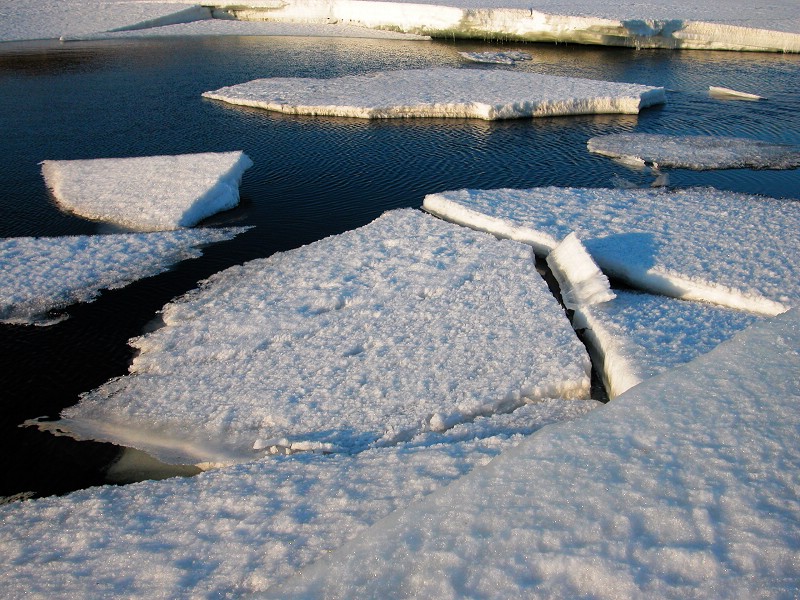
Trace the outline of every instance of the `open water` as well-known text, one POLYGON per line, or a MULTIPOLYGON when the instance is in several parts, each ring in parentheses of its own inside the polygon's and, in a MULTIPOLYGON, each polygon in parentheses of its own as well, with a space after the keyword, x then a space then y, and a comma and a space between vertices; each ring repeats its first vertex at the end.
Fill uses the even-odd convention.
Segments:
MULTIPOLYGON (((51 327, 0 326, 0 497, 21 493, 54 494, 105 482, 105 467, 120 454, 112 445, 77 441, 18 426, 27 419, 56 416, 85 392, 126 371, 133 354, 126 342, 143 331, 165 303, 196 286, 198 281, 229 266, 290 249, 367 223, 388 209, 420 206, 425 194, 449 189, 547 186, 612 187, 621 179, 648 186, 650 179, 585 150, 591 136, 621 132, 724 135, 800 144, 800 55, 684 51, 680 52, 566 46, 262 37, 217 37, 61 43, 0 43, 0 237, 108 233, 112 228, 65 214, 55 207, 41 177, 39 162, 46 159, 77 159, 244 150, 256 164, 243 176, 240 207, 204 221, 201 226, 255 225, 254 229, 234 240, 207 248, 202 258, 180 264, 169 272, 104 294, 94 303, 70 307, 69 319, 51 327), (500 122, 433 119, 377 121, 283 116, 202 99, 202 92, 256 78, 274 76, 330 76, 433 66, 500 68, 663 86, 669 90, 667 105, 644 110, 640 116, 586 116, 500 122), (465 63, 457 51, 519 49, 531 53, 533 60, 510 67, 465 63), (711 84, 764 95, 767 101, 718 101, 707 94, 711 84)), ((800 171, 737 170, 706 172, 670 171, 671 186, 712 185, 721 189, 800 199, 800 171)))

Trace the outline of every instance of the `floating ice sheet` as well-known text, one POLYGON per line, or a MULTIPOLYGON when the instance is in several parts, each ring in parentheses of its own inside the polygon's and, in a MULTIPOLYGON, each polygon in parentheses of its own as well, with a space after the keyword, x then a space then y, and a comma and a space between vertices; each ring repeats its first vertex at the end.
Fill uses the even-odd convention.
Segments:
POLYGON ((447 117, 458 118, 475 118, 488 120, 605 113, 623 113, 636 114, 642 108, 665 101, 664 89, 634 84, 607 82, 503 70, 434 68, 385 72, 328 79, 308 78, 274 78, 260 79, 204 93, 205 97, 237 105, 255 107, 283 113, 368 118, 447 117))
POLYGON ((519 51, 499 51, 497 52, 459 52, 459 55, 472 62, 495 64, 513 65, 517 62, 531 60, 531 55, 527 53, 519 51))
POLYGON ((714 97, 725 99, 744 100, 756 101, 764 99, 763 97, 752 93, 744 92, 724 87, 714 86, 709 86, 709 94, 714 97))
POLYGON ((653 134, 629 133, 607 135, 591 138, 586 145, 591 152, 621 160, 625 164, 636 163, 653 165, 657 167, 683 168, 696 170, 749 168, 762 169, 792 169, 800 167, 800 147, 750 139, 710 136, 677 136, 653 134))
POLYGON ((7 238, 0 241, 0 320, 5 323, 22 324, 51 324, 64 318, 48 313, 78 302, 90 302, 104 289, 120 288, 136 280, 166 271, 173 263, 202 255, 198 246, 233 238, 244 228, 227 228, 169 232, 42 238, 7 238))
POLYGON ((164 307, 165 327, 131 342, 140 351, 128 376, 112 381, 84 396, 79 404, 64 411, 58 426, 79 436, 115 441, 147 451, 170 463, 219 463, 251 459, 261 451, 354 451, 401 442, 426 431, 440 431, 483 415, 509 411, 529 401, 547 397, 586 398, 589 392, 588 357, 559 306, 536 271, 529 247, 458 227, 411 209, 388 213, 366 227, 224 271, 181 300, 164 307))
POLYGON ((758 313, 777 315, 800 302, 800 238, 795 234, 800 228, 800 203, 703 188, 680 190, 559 188, 552 187, 531 189, 463 190, 428 195, 424 201, 424 209, 451 221, 531 244, 543 257, 573 230, 583 242, 594 260, 609 277, 618 278, 637 288, 679 298, 705 301, 758 313))
POLYGON ((45 181, 60 207, 86 218, 110 222, 134 229, 145 231, 169 230, 193 226, 201 220, 218 212, 232 208, 239 203, 239 186, 244 171, 254 164, 243 152, 227 152, 161 156, 76 160, 43 161, 42 170, 45 181))
POLYGON ((800 449, 795 442, 800 424, 800 378, 800 313, 796 310, 756 325, 696 361, 648 381, 579 420, 546 428, 440 491, 386 518, 291 580, 268 591, 264 598, 377 598, 398 595, 425 598, 578 598, 782 597, 795 595, 800 577, 797 543, 800 532, 799 486, 800 449))

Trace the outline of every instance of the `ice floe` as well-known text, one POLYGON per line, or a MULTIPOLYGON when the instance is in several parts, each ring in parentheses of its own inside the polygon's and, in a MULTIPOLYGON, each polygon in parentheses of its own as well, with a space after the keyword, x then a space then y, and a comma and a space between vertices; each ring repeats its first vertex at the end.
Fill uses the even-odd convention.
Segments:
POLYGON ((54 425, 77 436, 114 441, 149 452, 167 463, 227 463, 250 459, 262 452, 352 451, 404 441, 427 431, 442 431, 480 416, 510 411, 532 400, 589 397, 588 355, 575 336, 564 313, 536 271, 530 247, 450 224, 413 209, 391 212, 363 228, 227 270, 210 278, 199 290, 163 308, 164 327, 131 342, 139 351, 129 374, 87 394, 54 425))
POLYGON ((764 99, 763 97, 755 94, 735 90, 728 88, 716 86, 709 86, 709 94, 713 97, 728 99, 749 100, 755 101, 764 99))
POLYGON ((627 165, 650 165, 659 168, 681 168, 697 170, 750 168, 759 169, 792 169, 800 167, 800 148, 791 145, 772 143, 753 139, 718 136, 683 136, 636 133, 606 135, 590 138, 587 145, 590 152, 616 159, 627 165))
POLYGON ((389 516, 282 585, 271 588, 263 598, 337 598, 402 596, 436 598, 555 598, 597 597, 658 598, 781 597, 794 595, 800 575, 797 554, 800 518, 797 472, 800 467, 800 450, 795 442, 799 423, 800 380, 795 376, 800 368, 800 312, 796 310, 759 323, 691 363, 650 380, 579 420, 548 427, 434 494, 389 516))
POLYGON ((502 70, 434 68, 384 72, 327 79, 309 78, 272 78, 260 79, 207 92, 202 96, 237 105, 255 107, 288 114, 296 114, 372 118, 439 117, 475 118, 488 120, 605 113, 637 114, 640 109, 666 101, 664 88, 502 70))
POLYGON ((253 164, 246 154, 238 152, 212 153, 214 152, 181 155, 77 160, 47 160, 42 162, 42 173, 59 206, 84 218, 114 223, 134 230, 148 231, 169 230, 193 226, 203 219, 218 212, 235 207, 239 201, 239 187, 243 173, 253 164))
POLYGON ((779 314, 800 302, 800 266, 791 257, 800 255, 800 240, 795 233, 800 227, 800 203, 792 200, 782 200, 702 188, 679 190, 564 188, 551 187, 530 189, 462 190, 427 195, 424 201, 425 210, 451 221, 530 244, 539 255, 546 256, 565 236, 575 232, 605 274, 640 289, 679 298, 704 301, 762 314, 779 314))
POLYGON ((42 238, 4 238, 0 242, 0 321, 12 324, 50 324, 64 318, 48 313, 78 302, 90 302, 104 289, 120 288, 136 280, 166 271, 174 263, 202 255, 199 246, 232 238, 246 229, 240 228, 208 229, 187 231, 42 238))
POLYGON ((497 52, 459 52, 459 55, 469 61, 480 63, 513 65, 518 62, 531 60, 531 55, 525 52, 517 51, 499 51, 497 52))

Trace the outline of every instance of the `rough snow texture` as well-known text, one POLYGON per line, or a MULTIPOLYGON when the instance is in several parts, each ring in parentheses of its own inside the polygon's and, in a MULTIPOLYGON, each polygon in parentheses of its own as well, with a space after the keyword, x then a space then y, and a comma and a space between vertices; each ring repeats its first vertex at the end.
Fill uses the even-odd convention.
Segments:
POLYGON ((434 68, 385 72, 328 79, 306 78, 274 78, 260 79, 204 93, 203 96, 237 105, 255 107, 288 114, 295 114, 374 118, 439 117, 474 118, 489 120, 604 113, 638 113, 641 108, 665 102, 664 89, 632 84, 606 82, 503 70, 434 68))
MULTIPOLYGON (((349 0, 292 0, 278 3, 273 0, 249 0, 232 4, 221 2, 197 7, 195 0, 179 0, 169 3, 108 0, 0 0, 0 40, 81 38, 120 29, 136 30, 141 35, 158 35, 158 28, 216 18, 279 22, 300 25, 296 33, 303 36, 307 25, 353 26, 449 38, 500 39, 539 42, 562 42, 637 47, 800 52, 800 17, 795 0, 779 0, 771 3, 768 10, 759 5, 738 0, 723 0, 709 4, 675 0, 650 4, 611 3, 606 0, 540 0, 534 7, 526 0, 416 0, 412 2, 364 2, 349 0)), ((243 24, 242 31, 247 35, 253 28, 243 24)))
POLYGON ((553 275, 557 280, 562 301, 568 309, 576 309, 612 300, 615 296, 611 290, 608 279, 600 270, 576 235, 572 232, 562 240, 547 256, 546 261, 553 275))
POLYGON ((104 289, 120 288, 136 280, 166 271, 173 263, 202 255, 199 246, 232 238, 245 229, 239 228, 226 228, 154 233, 54 237, 50 238, 7 238, 0 241, 0 321, 13 324, 51 324, 65 318, 50 312, 78 302, 90 302, 104 289))
POLYGON ((800 203, 703 188, 680 190, 557 188, 552 187, 523 190, 464 190, 428 195, 423 202, 425 209, 448 220, 531 244, 536 252, 544 257, 564 237, 574 231, 605 274, 642 290, 685 299, 705 301, 762 314, 779 314, 800 302, 800 265, 789 257, 800 255, 800 203))
POLYGON ((518 62, 531 60, 531 55, 525 52, 517 51, 500 51, 498 52, 459 52, 459 55, 469 61, 480 63, 513 65, 518 62))
POLYGON ((800 148, 791 145, 771 143, 752 139, 709 136, 677 136, 654 134, 629 133, 599 136, 589 139, 587 146, 590 152, 617 159, 626 164, 699 170, 747 168, 764 169, 792 169, 800 167, 800 148))
POLYGON ((42 162, 42 173, 58 204, 64 209, 89 219, 109 222, 140 231, 169 230, 192 226, 208 216, 235 207, 239 201, 239 187, 243 173, 254 163, 242 152, 229 152, 145 157, 46 161, 42 162))
POLYGON ((792 597, 797 594, 800 571, 799 448, 796 441, 800 420, 797 404, 800 400, 800 313, 796 310, 758 324, 694 362, 646 382, 579 420, 546 428, 496 459, 414 505, 394 513, 282 586, 271 588, 264 598, 511 598, 649 598, 792 597))
POLYGON ((388 213, 366 227, 218 273, 198 290, 163 309, 164 328, 131 341, 139 351, 128 376, 112 381, 84 396, 79 404, 64 411, 58 426, 83 437, 112 440, 150 452, 168 463, 223 463, 251 459, 264 452, 349 451, 397 443, 427 431, 442 431, 480 416, 511 411, 527 402, 545 398, 587 398, 589 392, 588 357, 559 306, 536 271, 529 247, 462 228, 410 209, 388 213))
POLYGON ((584 338, 599 358, 596 364, 602 364, 602 374, 608 395, 613 398, 623 393, 635 385, 667 370, 688 362, 710 351, 719 344, 745 329, 758 319, 755 315, 709 304, 679 300, 667 297, 629 291, 617 290, 615 299, 605 303, 581 307, 574 312, 573 324, 576 329, 583 331, 584 338))

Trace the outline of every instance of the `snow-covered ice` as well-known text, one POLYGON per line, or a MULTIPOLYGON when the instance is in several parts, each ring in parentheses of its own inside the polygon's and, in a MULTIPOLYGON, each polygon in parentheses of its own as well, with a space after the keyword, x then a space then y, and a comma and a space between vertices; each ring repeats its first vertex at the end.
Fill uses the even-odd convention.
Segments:
POLYGON ((530 401, 546 398, 588 398, 589 362, 564 313, 537 272, 530 247, 444 222, 415 209, 389 212, 367 226, 294 250, 232 268, 210 278, 200 289, 163 308, 164 327, 131 341, 139 351, 128 376, 108 382, 62 413, 62 420, 53 426, 83 437, 107 440, 142 449, 169 463, 226 463, 252 459, 259 452, 312 451, 352 451, 404 441, 426 431, 440 431, 481 416, 510 411, 530 401))
POLYGON ((497 52, 459 52, 459 55, 471 62, 512 65, 518 63, 516 62, 531 60, 531 55, 525 52, 517 51, 499 51, 497 52))
POLYGON ((384 72, 327 79, 309 78, 272 78, 260 79, 203 93, 204 97, 220 100, 231 104, 261 108, 282 113, 369 118, 446 117, 459 118, 475 118, 487 120, 606 113, 637 114, 640 109, 666 101, 664 89, 635 84, 617 83, 503 70, 434 68, 384 72))
POLYGON ((140 231, 169 230, 192 226, 208 216, 235 207, 239 201, 239 187, 243 174, 253 163, 242 151, 218 153, 212 152, 182 155, 76 160, 47 160, 42 162, 42 173, 58 204, 64 209, 89 219, 109 222, 140 231))
POLYGON ((800 167, 800 147, 751 139, 719 136, 673 135, 634 133, 623 133, 592 137, 586 143, 590 152, 616 159, 627 165, 650 165, 659 168, 667 167, 699 170, 752 168, 757 169, 792 169, 800 167))
POLYGON ((545 256, 566 236, 574 231, 606 275, 624 281, 635 288, 684 299, 704 301, 767 315, 782 313, 800 302, 800 266, 792 257, 800 256, 800 205, 797 201, 768 198, 704 188, 677 190, 578 188, 548 188, 527 189, 461 190, 428 195, 423 202, 426 210, 448 220, 533 245, 535 253, 545 256))
POLYGON ((292 579, 259 596, 265 598, 511 598, 687 598, 786 598, 796 596, 800 579, 800 480, 800 449, 796 442, 800 419, 797 405, 800 400, 800 311, 796 310, 758 323, 695 361, 652 379, 576 421, 545 428, 492 461, 416 503, 393 513, 292 579))
POLYGON ((559 289, 562 301, 566 308, 573 310, 612 300, 615 296, 611 290, 609 280, 600 270, 574 232, 570 233, 547 255, 546 261, 552 273, 559 285, 559 289))
POLYGON ((5 323, 26 324, 50 324, 64 317, 48 313, 78 302, 90 302, 104 289, 120 288, 136 280, 163 272, 176 262, 201 256, 199 246, 230 239, 246 229, 242 228, 206 229, 186 230, 188 231, 42 238, 7 238, 0 240, 0 320, 5 323))

